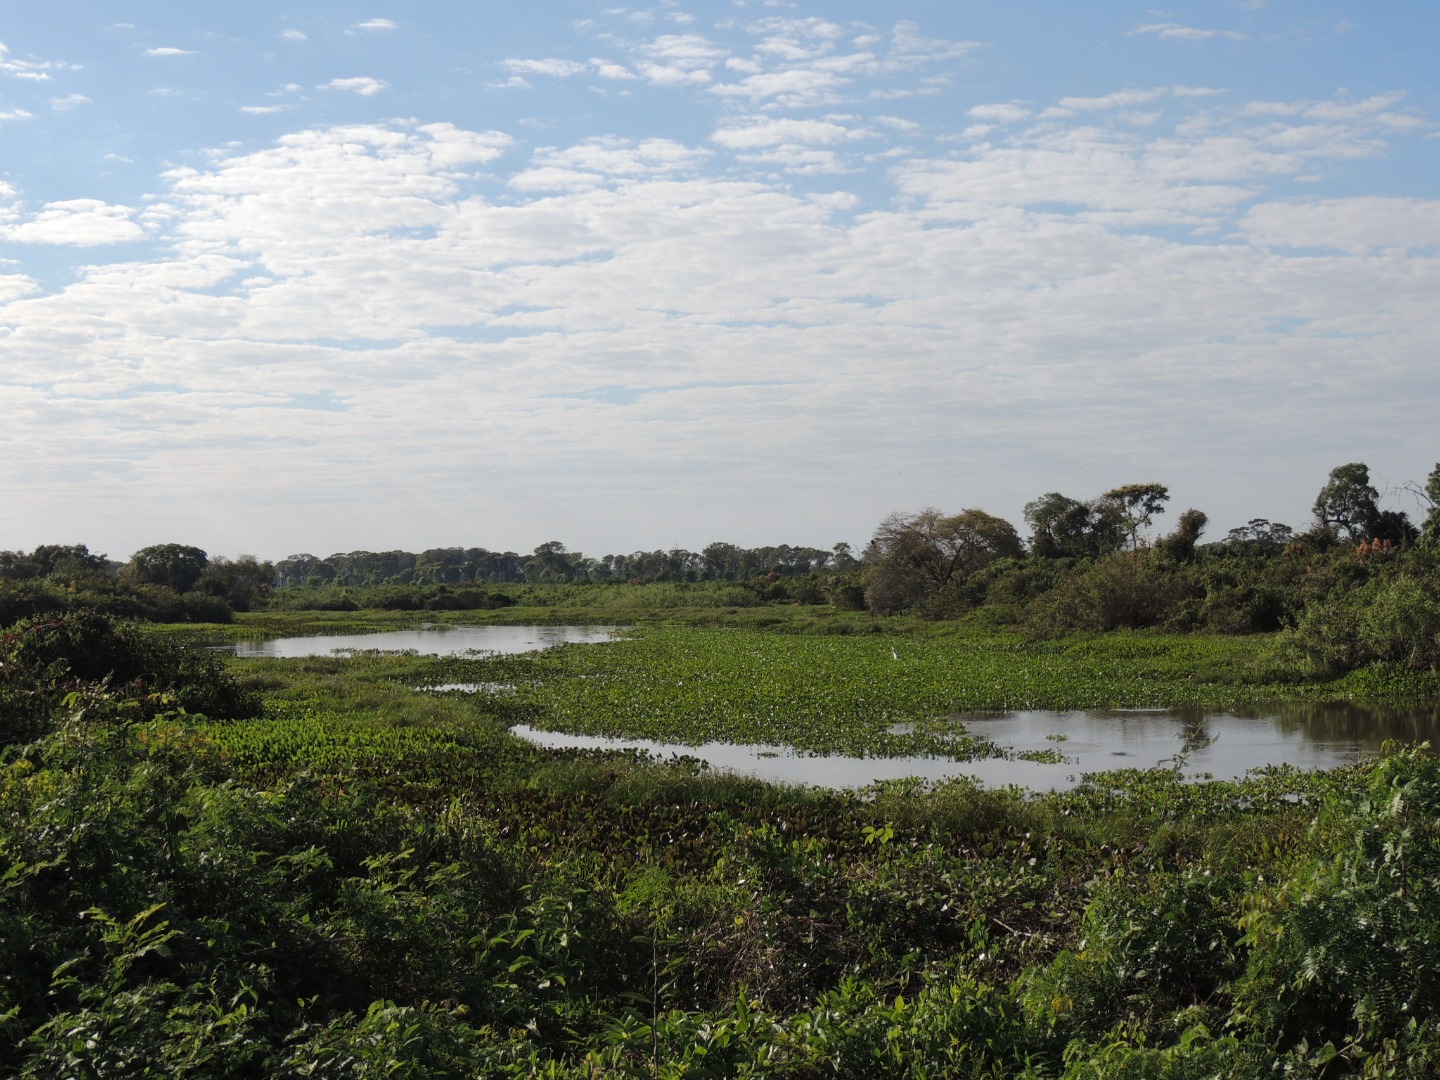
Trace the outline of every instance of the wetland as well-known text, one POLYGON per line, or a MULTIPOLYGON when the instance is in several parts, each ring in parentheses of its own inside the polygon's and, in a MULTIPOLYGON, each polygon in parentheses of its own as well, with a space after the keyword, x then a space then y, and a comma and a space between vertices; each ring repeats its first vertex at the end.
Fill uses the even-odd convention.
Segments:
POLYGON ((384 613, 257 613, 226 627, 136 627, 85 614, 18 622, 0 639, 1 711, 13 734, 0 766, 0 912, 9 962, 0 981, 1 1067, 23 1075, 114 1075, 139 1057, 167 1074, 644 1077, 945 1075, 987 1077, 1351 1075, 1375 1063, 1399 1075, 1423 1075, 1429 1037, 1410 1018, 1440 1015, 1434 936, 1440 889, 1440 764, 1421 748, 1437 726, 1433 677, 1371 667, 1328 676, 1301 667, 1286 638, 1118 633, 1037 639, 995 629, 773 611, 621 623, 514 607, 494 615, 509 644, 461 630, 471 611, 427 627, 384 613), (311 639, 225 655, 185 642, 311 639))

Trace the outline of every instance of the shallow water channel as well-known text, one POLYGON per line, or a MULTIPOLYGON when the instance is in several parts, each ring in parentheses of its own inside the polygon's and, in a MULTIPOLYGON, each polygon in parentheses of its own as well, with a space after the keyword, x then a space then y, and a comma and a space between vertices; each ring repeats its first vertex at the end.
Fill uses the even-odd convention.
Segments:
POLYGON ((571 643, 593 643, 609 641, 617 626, 490 625, 478 626, 436 626, 408 630, 353 634, 315 635, 247 642, 215 647, 217 651, 241 657, 299 658, 371 650, 394 651, 414 651, 422 655, 449 656, 477 653, 515 654, 571 643))
POLYGON ((710 766, 780 782, 858 789, 882 780, 919 778, 931 781, 970 776, 989 786, 1017 785, 1036 791, 1069 789, 1086 774, 1112 770, 1178 766, 1187 778, 1235 779, 1263 766, 1290 765, 1307 770, 1338 767, 1375 755, 1387 738, 1405 742, 1435 740, 1440 733, 1440 708, 1372 709, 1345 704, 1310 704, 1235 711, 1147 710, 1024 711, 953 715, 956 730, 983 737, 1013 753, 1052 751, 1065 758, 1059 763, 1007 757, 961 762, 927 757, 891 758, 798 755, 787 747, 709 742, 694 747, 641 740, 575 736, 518 726, 512 731, 543 746, 607 749, 638 748, 662 759, 681 754, 702 760, 710 766))

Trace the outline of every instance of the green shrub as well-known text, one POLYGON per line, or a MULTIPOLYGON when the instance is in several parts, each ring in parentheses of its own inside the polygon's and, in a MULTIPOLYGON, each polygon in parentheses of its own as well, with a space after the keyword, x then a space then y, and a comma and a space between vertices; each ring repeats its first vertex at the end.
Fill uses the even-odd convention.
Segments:
POLYGON ((1373 1054, 1399 1055, 1423 1051, 1432 1061, 1439 1046, 1440 982, 1434 975, 1440 968, 1440 761, 1417 749, 1391 755, 1374 770, 1368 797, 1352 810, 1335 803, 1326 810, 1328 818, 1349 831, 1349 843, 1332 860, 1307 862, 1274 888, 1259 890, 1247 899, 1242 924, 1250 952, 1248 969, 1236 988, 1236 1021, 1272 1047, 1289 1052, 1303 1046, 1307 1055, 1329 1046, 1325 1053, 1357 1064, 1373 1054))
POLYGON ((1158 567, 1141 555, 1126 553, 1099 561, 1082 571, 1067 576, 1055 589, 1041 597, 1032 605, 1027 626, 1044 636, 1057 636, 1076 631, 1105 632, 1118 629, 1135 629, 1158 626, 1165 622, 1180 595, 1177 575, 1158 567))
POLYGON ((1085 912, 1078 946, 1063 952, 1033 980, 1026 993, 1027 1012, 1042 1025, 1070 1038, 1095 1039, 1122 1022, 1138 1032, 1154 1031, 1173 1014, 1207 1004, 1227 981, 1238 973, 1236 920, 1230 910, 1234 883, 1224 882, 1203 871, 1189 871, 1177 874, 1155 873, 1140 879, 1121 877, 1103 885, 1085 912))
POLYGON ((1291 645, 1322 674, 1342 673, 1377 661, 1414 671, 1440 669, 1440 586, 1404 573, 1387 579, 1372 581, 1351 592, 1343 592, 1308 605, 1290 639, 1291 645))
POLYGON ((48 728, 66 695, 102 685, 109 689, 108 710, 124 709, 135 719, 147 718, 167 709, 178 708, 222 720, 255 715, 259 710, 259 696, 238 686, 218 657, 165 638, 145 634, 137 625, 119 621, 106 614, 83 611, 21 620, 0 636, 0 742, 27 741, 48 728))

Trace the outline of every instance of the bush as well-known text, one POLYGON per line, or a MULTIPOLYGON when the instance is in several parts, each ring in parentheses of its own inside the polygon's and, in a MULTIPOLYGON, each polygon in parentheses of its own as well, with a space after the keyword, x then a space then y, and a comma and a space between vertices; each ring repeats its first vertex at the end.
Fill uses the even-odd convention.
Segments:
POLYGON ((1373 581, 1352 592, 1342 592, 1307 606, 1290 639, 1291 645, 1320 673, 1330 675, 1342 673, 1378 661, 1415 671, 1440 669, 1440 587, 1405 574, 1385 580, 1373 581))
POLYGON ((28 741, 48 728, 67 694, 104 685, 110 690, 119 714, 144 720, 168 708, 178 708, 222 720, 256 715, 260 708, 258 696, 235 683, 216 656, 143 632, 136 626, 93 611, 23 619, 4 632, 0 645, 0 743, 28 741))
POLYGON ((1126 553, 1102 560, 1083 571, 1065 578, 1057 588, 1043 596, 1032 605, 1027 624, 1031 630, 1046 636, 1057 636, 1076 631, 1105 632, 1118 629, 1135 629, 1158 626, 1166 621, 1180 596, 1176 574, 1167 574, 1141 555, 1126 553))
POLYGON ((1157 1033, 1171 1014, 1207 1003, 1227 981, 1239 973, 1236 920, 1228 909, 1233 887, 1209 874, 1192 872, 1117 879, 1102 886, 1084 914, 1079 949, 1063 952, 1033 980, 1026 993, 1027 1009, 1041 1024, 1069 1037, 1097 1038, 1117 1024, 1157 1033))
POLYGON ((1422 1053, 1433 1063, 1440 1044, 1435 1017, 1440 1014, 1440 983, 1433 975, 1440 966, 1440 762, 1423 751, 1409 750, 1393 755, 1374 770, 1369 796, 1354 810, 1331 804, 1326 815, 1348 827, 1351 842, 1333 861, 1304 864, 1278 887, 1253 894, 1242 922, 1251 951, 1248 970, 1236 988, 1236 1014, 1241 1026, 1276 1048, 1299 1046, 1356 1063, 1379 1051, 1391 1059, 1422 1053))

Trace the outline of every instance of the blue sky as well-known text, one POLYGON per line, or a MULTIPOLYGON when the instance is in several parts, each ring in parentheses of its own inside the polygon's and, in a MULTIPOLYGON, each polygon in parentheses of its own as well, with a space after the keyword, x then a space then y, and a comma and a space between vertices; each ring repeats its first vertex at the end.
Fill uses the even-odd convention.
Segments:
POLYGON ((1330 467, 1361 459, 1398 509, 1439 457, 1434 329, 1440 218, 1434 3, 939 4, 935 3, 480 4, 67 3, 8 2, 0 24, 0 548, 79 541, 119 558, 148 543, 184 541, 224 555, 468 545, 527 550, 551 538, 592 554, 711 542, 860 544, 891 510, 985 508, 1020 525, 1023 504, 1052 489, 1082 499, 1124 483, 1156 480, 1211 517, 1210 537, 1259 515, 1301 527, 1330 467))

